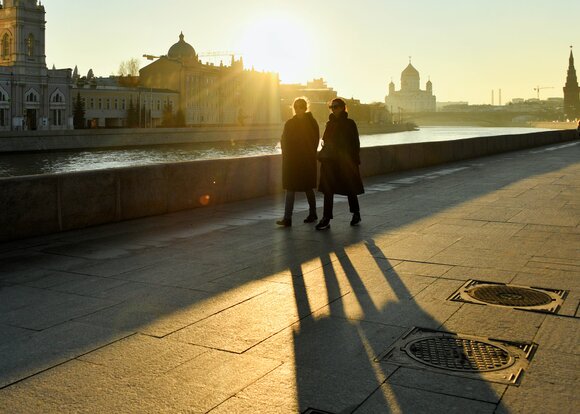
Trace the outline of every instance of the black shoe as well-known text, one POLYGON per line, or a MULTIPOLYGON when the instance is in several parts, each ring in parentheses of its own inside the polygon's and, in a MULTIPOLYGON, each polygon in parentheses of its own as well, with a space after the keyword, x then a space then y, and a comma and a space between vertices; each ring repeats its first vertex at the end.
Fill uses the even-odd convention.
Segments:
POLYGON ((308 215, 306 219, 304 219, 304 223, 311 223, 315 222, 318 218, 318 216, 314 213, 313 215, 312 213, 308 215))
POLYGON ((361 222, 361 218, 360 213, 354 213, 352 219, 350 223, 351 226, 356 226, 361 222))
POLYGON ((292 220, 290 219, 283 218, 283 219, 276 221, 276 224, 280 226, 287 227, 291 227, 292 225, 292 220))
POLYGON ((323 217, 321 221, 315 226, 316 230, 324 230, 330 228, 330 219, 323 217))

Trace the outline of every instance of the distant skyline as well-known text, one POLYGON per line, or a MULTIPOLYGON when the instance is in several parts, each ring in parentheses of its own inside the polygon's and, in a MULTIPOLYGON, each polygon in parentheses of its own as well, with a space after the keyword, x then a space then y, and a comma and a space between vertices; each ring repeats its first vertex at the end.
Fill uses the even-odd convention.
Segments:
MULTIPOLYGON (((310 79, 323 77, 341 96, 357 98, 364 102, 383 101, 391 78, 400 89, 400 75, 411 57, 413 66, 421 73, 421 90, 430 78, 438 101, 467 101, 471 104, 490 104, 492 89, 498 104, 498 90, 502 89, 502 104, 516 98, 528 99, 537 97, 535 87, 551 87, 540 90, 540 98, 562 97, 568 63, 569 46, 573 44, 577 70, 580 66, 580 2, 576 0, 490 0, 483 2, 452 0, 437 2, 430 0, 393 1, 387 0, 330 1, 314 0, 296 0, 289 2, 258 0, 216 0, 210 3, 196 0, 175 0, 168 2, 145 0, 99 0, 45 0, 46 16, 46 60, 49 67, 65 68, 77 65, 80 73, 85 75, 91 68, 97 76, 116 75, 120 62, 138 57, 142 68, 151 62, 142 58, 142 54, 163 55, 176 42, 181 31, 198 53, 210 51, 232 51, 242 55, 245 67, 278 72, 283 83, 305 83, 310 79)), ((224 64, 229 64, 229 57, 223 57, 224 64)))

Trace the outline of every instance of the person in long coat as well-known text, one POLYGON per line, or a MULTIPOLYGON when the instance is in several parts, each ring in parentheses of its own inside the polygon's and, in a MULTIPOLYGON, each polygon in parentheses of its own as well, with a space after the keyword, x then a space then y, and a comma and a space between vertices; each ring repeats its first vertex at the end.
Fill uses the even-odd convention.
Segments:
POLYGON ((365 193, 359 169, 360 161, 360 143, 358 130, 355 121, 349 118, 344 99, 337 98, 333 100, 329 107, 332 111, 329 117, 323 136, 324 147, 322 151, 326 156, 319 156, 321 163, 320 181, 318 190, 324 194, 324 204, 323 217, 316 226, 317 231, 330 228, 330 221, 333 217, 333 202, 334 194, 347 195, 350 211, 353 215, 350 224, 356 227, 361 221, 360 208, 357 195, 365 193))
POLYGON ((293 104, 294 116, 286 122, 281 139, 282 157, 282 173, 283 187, 286 191, 284 219, 275 222, 281 226, 288 227, 292 225, 292 216, 296 192, 305 192, 309 206, 309 214, 303 222, 312 223, 318 219, 316 211, 316 200, 314 190, 317 180, 317 163, 316 156, 320 138, 319 127, 311 112, 308 112, 308 101, 304 98, 296 98, 293 104))

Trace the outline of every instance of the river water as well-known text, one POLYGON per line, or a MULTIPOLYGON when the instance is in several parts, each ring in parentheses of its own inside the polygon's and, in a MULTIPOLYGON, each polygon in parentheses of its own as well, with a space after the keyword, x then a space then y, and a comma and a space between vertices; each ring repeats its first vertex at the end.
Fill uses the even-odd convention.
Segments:
MULTIPOLYGON (((277 154, 281 153, 278 137, 268 141, 254 141, 242 144, 226 142, 221 143, 179 144, 130 148, 41 152, 27 153, 0 154, 0 177, 6 177, 92 170, 150 164, 155 163, 187 161, 195 160, 277 154)), ((419 130, 385 134, 364 135, 360 137, 362 147, 366 147, 410 143, 453 140, 473 137, 529 133, 546 130, 537 128, 501 127, 496 128, 476 127, 423 127, 419 130)))

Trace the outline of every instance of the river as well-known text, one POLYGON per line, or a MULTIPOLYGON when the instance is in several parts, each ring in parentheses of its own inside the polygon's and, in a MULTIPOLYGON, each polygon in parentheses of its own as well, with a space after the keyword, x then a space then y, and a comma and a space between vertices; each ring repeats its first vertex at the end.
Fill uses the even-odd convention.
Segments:
MULTIPOLYGON (((104 149, 0 154, 0 177, 6 177, 93 170, 168 162, 174 162, 232 157, 238 157, 277 154, 281 152, 278 137, 268 141, 254 141, 241 144, 227 142, 221 143, 180 144, 110 149, 104 149)), ((368 147, 397 144, 453 140, 474 137, 528 133, 547 130, 536 128, 504 127, 491 128, 481 127, 423 127, 419 130, 385 134, 361 135, 361 147, 368 147)))

